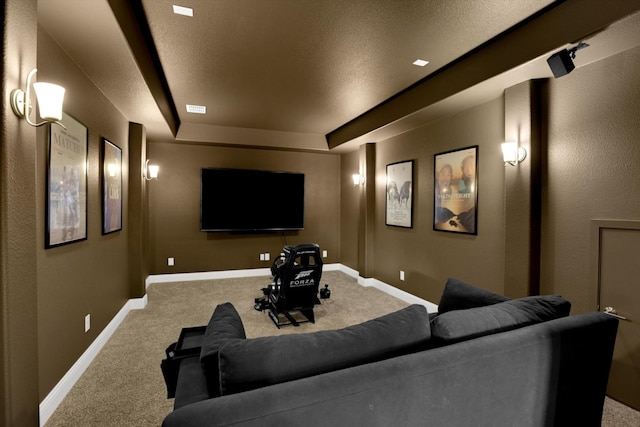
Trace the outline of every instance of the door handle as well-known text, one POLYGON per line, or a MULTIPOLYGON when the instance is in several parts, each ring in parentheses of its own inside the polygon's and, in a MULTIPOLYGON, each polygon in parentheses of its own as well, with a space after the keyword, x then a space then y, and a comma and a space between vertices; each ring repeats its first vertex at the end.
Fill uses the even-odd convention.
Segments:
POLYGON ((609 306, 604 308, 604 313, 617 318, 621 320, 629 320, 625 317, 617 314, 616 310, 612 307, 609 306))

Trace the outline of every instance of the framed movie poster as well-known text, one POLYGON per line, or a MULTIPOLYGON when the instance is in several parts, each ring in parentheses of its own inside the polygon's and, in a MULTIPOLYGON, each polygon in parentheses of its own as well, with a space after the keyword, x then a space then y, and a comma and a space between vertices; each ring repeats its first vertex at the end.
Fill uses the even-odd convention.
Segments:
POLYGON ((104 138, 101 138, 101 159, 100 173, 102 185, 102 234, 105 235, 122 229, 122 150, 116 145, 104 138))
POLYGON ((412 218, 413 174, 413 160, 386 165, 386 202, 385 225, 412 228, 412 218))
POLYGON ((477 169, 478 145, 438 154, 434 155, 434 197, 434 213, 433 230, 477 235, 477 169))
POLYGON ((87 173, 88 131, 86 127, 68 115, 63 113, 62 122, 66 128, 53 124, 49 124, 49 142, 46 201, 45 248, 49 248, 87 239, 87 173))

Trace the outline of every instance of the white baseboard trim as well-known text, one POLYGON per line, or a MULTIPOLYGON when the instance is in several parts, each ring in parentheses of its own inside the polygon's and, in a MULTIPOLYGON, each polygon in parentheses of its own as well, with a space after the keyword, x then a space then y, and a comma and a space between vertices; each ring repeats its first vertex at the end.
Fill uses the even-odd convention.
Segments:
POLYGON ((162 274, 148 276, 145 282, 147 288, 152 283, 161 283, 204 280, 222 279, 246 277, 267 276, 271 276, 271 272, 270 268, 259 268, 257 269, 231 270, 223 271, 198 272, 192 273, 184 273, 162 274))
POLYGON ((147 296, 128 300, 122 308, 63 377, 39 405, 39 425, 42 427, 48 420, 87 368, 131 310, 144 309, 147 303, 147 296))
POLYGON ((352 277, 357 279, 358 283, 359 284, 366 287, 374 287, 382 291, 406 302, 412 304, 417 304, 424 305, 427 309, 428 312, 437 312, 438 306, 431 302, 418 297, 374 278, 364 278, 360 276, 358 271, 339 263, 339 270, 352 277))
POLYGON ((364 286, 371 286, 406 302, 412 304, 419 304, 425 306, 425 307, 429 313, 436 312, 438 311, 438 306, 430 301, 425 300, 407 292, 373 278, 359 278, 358 282, 364 286))
MULTIPOLYGON (((271 276, 271 268, 257 268, 255 269, 248 269, 204 272, 184 273, 162 274, 148 276, 145 282, 146 287, 154 283, 180 282, 185 281, 206 280, 264 276, 271 276)), ((323 270, 330 271, 340 270, 340 264, 323 264, 323 270)))
POLYGON ((358 271, 347 266, 342 264, 337 264, 338 268, 336 269, 356 279, 360 278, 359 277, 359 273, 358 271))
MULTIPOLYGON (((47 396, 39 405, 40 419, 40 427, 44 425, 78 380, 130 311, 145 308, 148 300, 146 294, 140 298, 130 299, 122 308, 47 396)), ((186 281, 265 276, 271 276, 270 268, 187 273, 164 274, 148 276, 145 282, 146 287, 154 283, 179 282, 186 281)), ((437 312, 437 305, 406 292, 373 278, 364 278, 360 276, 358 271, 338 263, 323 265, 323 271, 340 271, 356 279, 360 285, 374 287, 395 297, 412 304, 420 304, 425 306, 428 312, 437 312)))

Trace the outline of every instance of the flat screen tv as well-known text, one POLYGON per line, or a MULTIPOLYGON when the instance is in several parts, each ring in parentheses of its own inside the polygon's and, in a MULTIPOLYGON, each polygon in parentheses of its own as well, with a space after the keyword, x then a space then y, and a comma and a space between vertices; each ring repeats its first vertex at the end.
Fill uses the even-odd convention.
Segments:
POLYGON ((303 173, 221 168, 203 168, 201 174, 201 230, 221 232, 254 232, 299 230, 304 228, 304 213, 305 185, 303 173))

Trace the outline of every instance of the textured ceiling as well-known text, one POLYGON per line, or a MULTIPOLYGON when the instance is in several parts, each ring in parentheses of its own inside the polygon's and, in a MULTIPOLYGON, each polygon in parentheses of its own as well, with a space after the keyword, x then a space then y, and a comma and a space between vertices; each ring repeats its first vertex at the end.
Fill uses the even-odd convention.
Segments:
POLYGON ((189 122, 248 128, 326 134, 530 15, 550 1, 502 1, 348 0, 266 0, 249 1, 227 0, 184 0, 180 5, 193 7, 193 18, 173 14, 170 3, 156 0, 143 0, 143 6, 182 122, 189 122), (205 116, 185 114, 187 103, 206 105, 209 112, 205 116), (411 65, 417 57, 431 61, 425 68, 411 65))
MULTIPOLYGON (((376 108, 395 95, 422 82, 548 6, 552 0, 438 0, 179 0, 179 5, 193 8, 193 18, 173 14, 171 0, 144 0, 130 3, 141 4, 168 87, 168 96, 175 106, 178 124, 176 138, 157 104, 157 99, 140 70, 139 54, 130 48, 131 38, 120 29, 121 22, 114 17, 111 6, 128 3, 124 0, 38 0, 39 23, 131 122, 144 123, 150 140, 203 142, 327 150, 327 135, 376 108), (186 104, 206 105, 206 115, 186 113, 186 104), (411 65, 418 57, 430 61, 424 68, 411 65)), ((502 89, 523 80, 552 75, 542 60, 536 65, 522 66, 503 76, 504 82, 488 79, 484 91, 470 90, 438 103, 443 110, 418 106, 402 120, 377 129, 377 137, 384 137, 407 130, 407 123, 455 110, 463 94, 480 103, 489 96, 498 96, 502 89)), ((374 136, 368 130, 340 148, 358 146, 352 143, 374 136)), ((551 46, 558 48, 574 40, 565 40, 551 46)), ((637 30, 631 37, 638 43, 637 30)))

